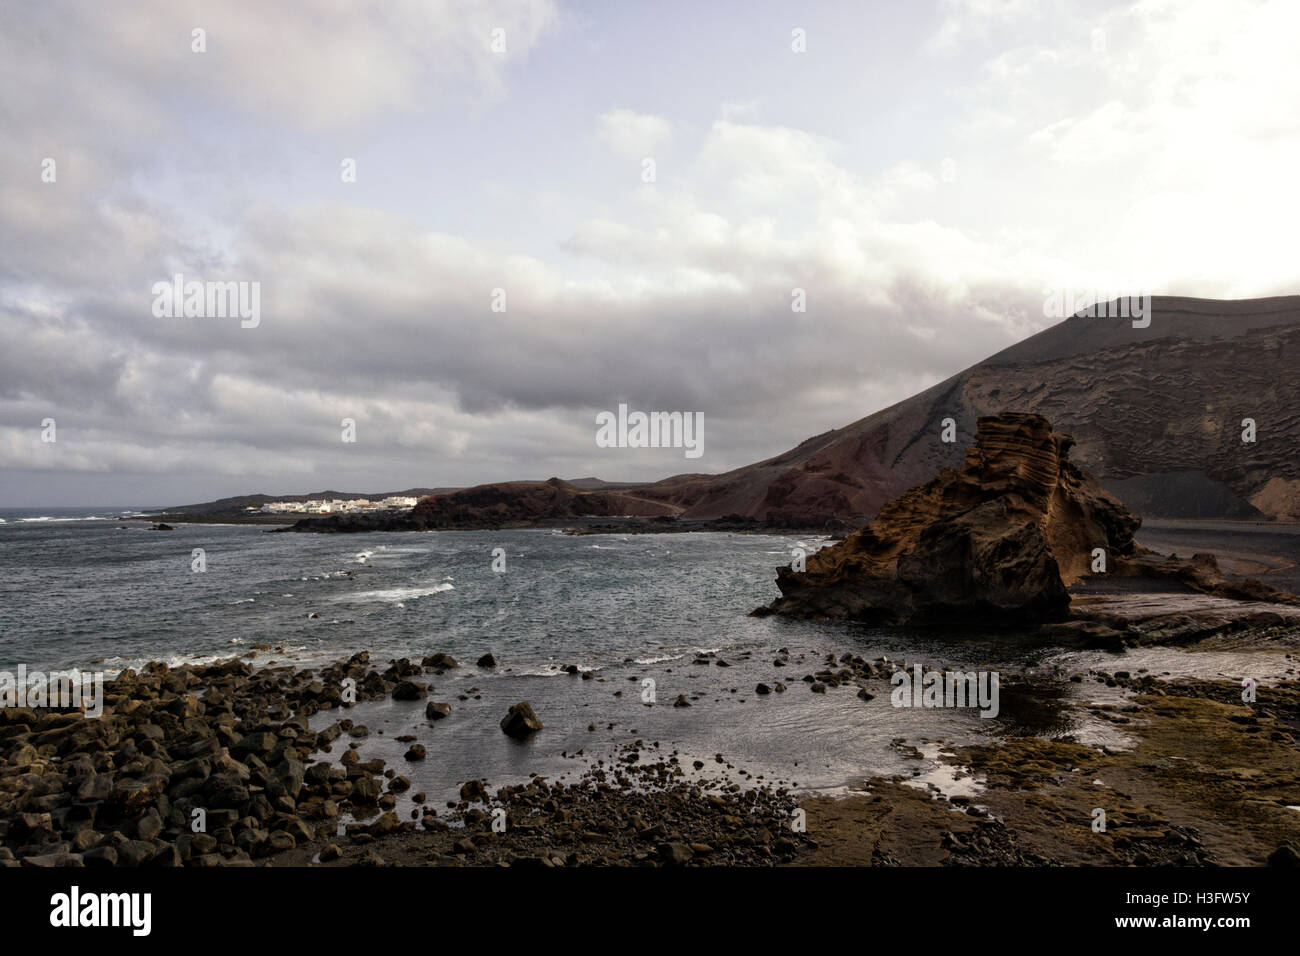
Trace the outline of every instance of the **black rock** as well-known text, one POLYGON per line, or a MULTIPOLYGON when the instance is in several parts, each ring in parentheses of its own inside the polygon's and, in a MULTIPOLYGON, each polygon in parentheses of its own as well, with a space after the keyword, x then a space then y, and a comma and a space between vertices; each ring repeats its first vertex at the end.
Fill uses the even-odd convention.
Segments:
POLYGON ((406 701, 422 699, 427 697, 428 691, 427 686, 405 679, 398 682, 392 692, 392 699, 406 701))
POLYGON ((512 706, 501 722, 501 729, 508 735, 516 739, 523 739, 544 728, 543 724, 534 712, 529 702, 525 701, 512 706))

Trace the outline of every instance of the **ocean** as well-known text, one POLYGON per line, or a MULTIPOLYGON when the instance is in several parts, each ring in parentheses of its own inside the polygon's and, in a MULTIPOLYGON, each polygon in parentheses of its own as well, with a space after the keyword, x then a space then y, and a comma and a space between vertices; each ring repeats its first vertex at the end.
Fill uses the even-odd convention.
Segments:
MULTIPOLYGON (((110 673, 157 659, 173 665, 240 656, 257 665, 288 663, 310 667, 366 650, 381 671, 389 659, 448 653, 462 666, 432 680, 432 699, 451 702, 453 716, 431 725, 423 719, 424 702, 366 701, 346 714, 371 729, 365 751, 412 777, 414 791, 451 795, 460 780, 485 777, 495 786, 525 780, 530 773, 568 780, 636 738, 659 743, 659 753, 677 752, 685 769, 703 760, 710 775, 724 769, 741 785, 758 781, 834 793, 875 774, 898 774, 923 786, 968 787, 977 782, 935 778, 934 747, 981 743, 1006 734, 1034 734, 1125 747, 1123 730, 1088 713, 1088 703, 1122 703, 1125 691, 1067 677, 1090 669, 1270 679, 1292 666, 1281 653, 1203 652, 1157 648, 1123 654, 1036 647, 1022 636, 913 631, 746 615, 776 597, 775 572, 799 545, 813 550, 827 542, 817 537, 739 534, 566 535, 554 530, 345 534, 268 533, 263 526, 177 525, 173 531, 152 531, 148 522, 121 520, 131 509, 0 510, 0 670, 78 667, 110 673), (939 667, 1029 674, 1030 682, 1003 691, 998 718, 984 719, 974 710, 891 707, 888 681, 872 681, 873 701, 863 701, 849 684, 815 695, 801 679, 845 653, 939 667), (546 729, 522 745, 506 738, 497 725, 511 703, 530 700, 546 729), (416 733, 430 754, 420 765, 402 763, 405 733, 416 733), (759 682, 788 684, 785 693, 754 694, 759 682), (499 661, 496 669, 479 669, 474 662, 488 651, 499 661), (570 663, 594 676, 586 681, 561 670, 570 663), (773 665, 780 648, 790 650, 790 666, 773 665), (504 554, 504 573, 493 571, 494 555, 504 554), (195 571, 195 549, 201 549, 205 570, 195 571), (683 694, 692 707, 671 706, 683 694)), ((339 718, 330 711, 313 718, 313 727, 339 718)))

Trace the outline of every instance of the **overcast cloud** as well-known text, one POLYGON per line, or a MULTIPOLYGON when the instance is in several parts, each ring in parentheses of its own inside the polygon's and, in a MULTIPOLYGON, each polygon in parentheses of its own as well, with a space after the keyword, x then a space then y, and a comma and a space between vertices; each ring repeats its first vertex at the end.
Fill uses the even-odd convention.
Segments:
POLYGON ((718 472, 766 457, 895 402, 1044 327, 1044 289, 1068 285, 1221 298, 1297 292, 1294 222, 1300 221, 1300 70, 1295 66, 1300 4, 1235 0, 1118 3, 945 0, 934 3, 618 3, 517 0, 46 3, 8 2, 0 12, 0 505, 165 505, 251 492, 374 491, 556 475, 646 481, 685 471, 718 472), (635 409, 705 413, 704 456, 597 447, 595 414, 623 402, 635 409), (242 329, 237 318, 155 318, 151 287, 173 277, 261 283, 261 324, 242 329), (356 420, 357 443, 341 442, 341 419, 356 420), (804 289, 808 311, 792 312, 792 289, 804 289), (57 442, 41 441, 45 418, 57 421, 57 442), (206 31, 206 53, 191 50, 194 29, 206 31), (494 289, 505 290, 506 312, 492 311, 494 289), (41 181, 46 158, 56 162, 56 181, 41 181))

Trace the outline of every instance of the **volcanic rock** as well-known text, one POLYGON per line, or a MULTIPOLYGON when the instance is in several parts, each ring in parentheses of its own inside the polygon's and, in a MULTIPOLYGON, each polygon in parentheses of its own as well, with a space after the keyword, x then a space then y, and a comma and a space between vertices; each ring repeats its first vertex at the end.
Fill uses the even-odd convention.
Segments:
POLYGON ((421 663, 424 668, 428 668, 440 674, 444 672, 448 669, 460 667, 458 661, 452 656, 442 652, 439 652, 432 655, 424 657, 421 663))
POLYGON ((806 570, 781 569, 776 580, 783 596, 755 614, 776 613, 812 618, 852 619, 883 625, 942 623, 1032 625, 1063 621, 1070 610, 1071 591, 1119 578, 1141 578, 1171 582, 1189 590, 1236 599, 1296 604, 1300 599, 1253 580, 1228 582, 1211 555, 1196 555, 1189 561, 1155 554, 1134 543, 1140 519, 1068 458, 1073 439, 1054 431, 1045 417, 1006 412, 979 419, 975 446, 968 449, 962 468, 949 468, 885 506, 875 520, 855 534, 806 558, 806 570))
POLYGON ((450 703, 430 701, 426 706, 425 713, 426 720, 437 720, 442 719, 450 715, 451 711, 450 703))
POLYGON ((529 702, 525 701, 512 706, 507 714, 501 721, 501 729, 508 735, 516 739, 523 739, 544 728, 543 724, 534 712, 529 702))
POLYGON ((1104 549, 1111 558, 1134 553, 1133 535, 1141 521, 1067 458, 1073 440, 1053 431, 1046 419, 1035 415, 1006 413, 979 420, 975 447, 967 450, 964 467, 944 469, 938 476, 886 505, 875 520, 857 533, 808 557, 804 573, 782 568, 776 581, 783 594, 769 610, 794 616, 856 619, 878 624, 923 623, 951 618, 1024 623, 1064 619, 1070 606, 1067 585, 1087 571, 1094 547, 1104 549))
POLYGON ((392 691, 392 699, 397 700, 408 701, 421 699, 427 696, 428 690, 424 685, 408 680, 400 680, 392 691))

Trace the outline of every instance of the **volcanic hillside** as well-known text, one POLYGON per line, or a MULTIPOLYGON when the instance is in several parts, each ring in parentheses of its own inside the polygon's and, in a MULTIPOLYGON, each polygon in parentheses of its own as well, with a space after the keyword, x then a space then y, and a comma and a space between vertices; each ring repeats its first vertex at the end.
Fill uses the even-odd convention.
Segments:
POLYGON ((859 524, 904 491, 963 461, 963 450, 973 443, 978 418, 1007 411, 1043 415, 1077 442, 1071 457, 1128 506, 1149 517, 1300 517, 1300 296, 1231 301, 1154 297, 1149 328, 1134 328, 1129 318, 1074 316, 1013 346, 915 396, 840 429, 811 438, 782 455, 720 475, 681 475, 638 489, 637 496, 673 503, 689 518, 739 514, 750 518, 809 523, 837 519, 859 524), (1242 419, 1256 422, 1256 442, 1242 442, 1242 419), (956 420, 955 442, 941 441, 944 418, 956 420))

